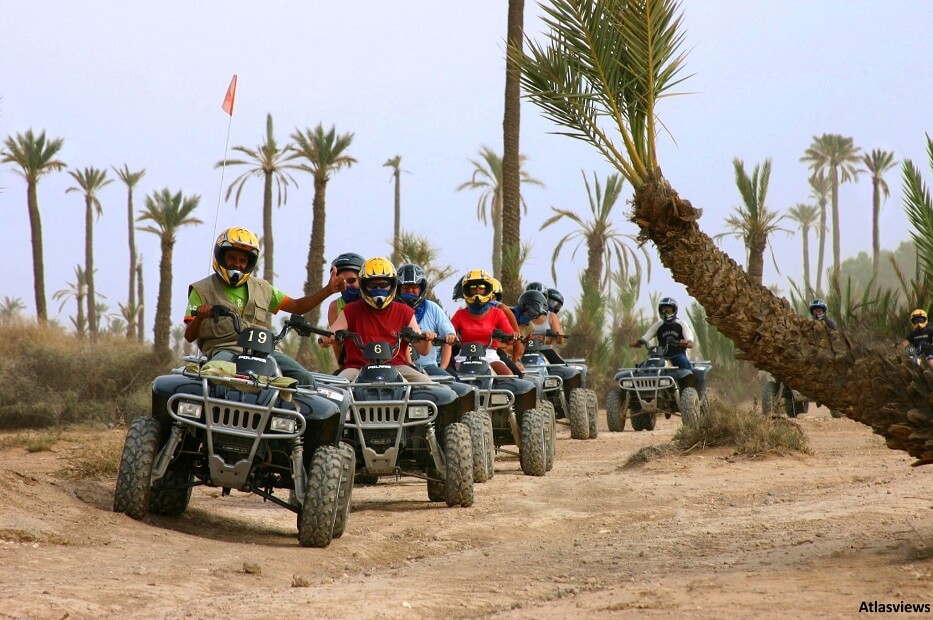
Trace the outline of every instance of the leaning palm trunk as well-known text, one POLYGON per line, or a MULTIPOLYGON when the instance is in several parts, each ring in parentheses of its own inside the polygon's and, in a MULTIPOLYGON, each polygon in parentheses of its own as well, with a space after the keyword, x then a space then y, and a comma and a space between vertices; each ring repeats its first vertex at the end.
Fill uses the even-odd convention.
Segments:
POLYGON ((653 242, 663 263, 673 275, 706 310, 708 322, 732 340, 741 353, 738 357, 749 360, 802 392, 853 419, 871 426, 874 432, 885 437, 888 447, 905 451, 918 459, 916 465, 933 463, 933 414, 929 394, 933 392, 933 373, 923 372, 892 347, 864 344, 853 335, 840 330, 827 330, 823 324, 798 315, 785 299, 777 298, 766 288, 757 284, 696 225, 700 212, 678 196, 662 177, 648 181, 635 192, 633 220, 640 227, 642 237, 653 242))

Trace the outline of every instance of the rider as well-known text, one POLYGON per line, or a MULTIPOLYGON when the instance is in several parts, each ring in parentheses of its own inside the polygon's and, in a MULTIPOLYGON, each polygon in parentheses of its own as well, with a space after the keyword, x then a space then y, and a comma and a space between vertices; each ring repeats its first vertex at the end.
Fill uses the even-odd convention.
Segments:
POLYGON ((546 315, 532 321, 535 327, 530 337, 542 340, 541 352, 550 364, 562 364, 566 363, 553 347, 554 344, 563 344, 564 336, 561 324, 557 314, 563 304, 563 297, 557 289, 551 288, 545 288, 539 283, 532 283, 525 289, 537 291, 544 289, 542 293, 546 298, 546 304, 548 311, 546 315), (534 284, 538 287, 531 288, 534 284))
POLYGON ((828 329, 837 329, 837 326, 833 320, 828 317, 827 310, 827 305, 825 301, 821 299, 813 299, 809 305, 809 311, 812 319, 814 320, 823 321, 828 329))
POLYGON ((519 333, 526 338, 533 338, 537 327, 536 321, 546 325, 546 317, 548 313, 547 301, 544 295, 535 290, 526 290, 519 296, 517 304, 513 311, 517 319, 519 327, 519 333))
POLYGON ((686 350, 694 347, 692 331, 688 323, 683 322, 677 318, 678 305, 674 298, 664 297, 658 303, 659 320, 652 324, 641 338, 631 343, 632 348, 647 345, 651 338, 657 338, 659 344, 667 344, 665 356, 675 367, 692 371, 692 366, 686 354, 686 350))
MULTIPOLYGON (((503 292, 501 282, 493 276, 492 278, 494 299, 489 303, 502 310, 505 314, 511 326, 511 333, 519 333, 519 325, 514 312, 508 305, 502 303, 503 292)), ((497 350, 500 360, 507 365, 514 375, 522 376, 522 372, 515 364, 509 356, 509 345, 501 342, 497 350)))
MULTIPOLYGON (((334 323, 339 313, 347 304, 360 298, 359 273, 365 261, 364 257, 356 253, 349 252, 341 254, 331 262, 331 267, 336 271, 337 275, 343 278, 346 283, 346 288, 342 291, 341 296, 332 301, 328 306, 327 317, 328 324, 334 323)), ((341 343, 334 343, 333 348, 338 367, 343 367, 343 347, 341 343)))
POLYGON ((933 328, 928 323, 928 317, 927 312, 922 309, 915 309, 910 316, 910 321, 913 328, 900 345, 906 349, 910 346, 913 345, 921 356, 925 357, 928 366, 933 367, 933 328))
MULTIPOLYGON (((224 231, 215 242, 212 260, 213 274, 190 285, 185 321, 186 325, 184 336, 188 342, 196 341, 201 352, 210 358, 229 362, 240 349, 236 345, 239 335, 234 331, 232 318, 224 317, 207 321, 212 315, 213 306, 223 306, 238 312, 242 328, 253 326, 271 329, 271 316, 281 311, 297 314, 304 314, 321 303, 331 294, 340 292, 345 285, 342 278, 332 270, 330 282, 315 293, 294 300, 268 282, 252 274, 260 255, 259 243, 255 234, 246 228, 232 227, 224 231)), ((292 358, 279 351, 271 353, 285 377, 297 379, 300 385, 313 385, 312 375, 292 358)))
POLYGON ((432 332, 445 339, 445 344, 439 347, 433 346, 427 355, 421 355, 415 352, 413 363, 428 375, 448 375, 445 369, 450 363, 452 349, 451 345, 456 341, 456 334, 449 318, 438 304, 426 298, 427 280, 425 272, 419 265, 407 263, 398 268, 399 300, 413 309, 419 326, 424 332, 432 332))
MULTIPOLYGON (((408 306, 395 300, 398 288, 397 273, 392 263, 386 258, 377 257, 366 260, 360 272, 360 300, 348 303, 329 327, 330 331, 348 330, 358 335, 363 345, 373 342, 396 342, 400 331, 407 326, 417 333, 421 333, 413 310, 408 306)), ((345 340, 344 368, 337 374, 352 381, 358 376, 360 368, 367 364, 359 347, 351 340, 345 340)), ((430 382, 430 378, 408 364, 406 347, 400 346, 388 364, 396 366, 403 377, 412 382, 430 382)), ((428 354, 432 347, 430 340, 414 343, 415 349, 422 355, 428 354)), ((322 337, 322 343, 326 346, 333 344, 334 336, 322 337)), ((432 340, 437 334, 426 331, 425 336, 432 340)))
MULTIPOLYGON (((521 371, 520 359, 524 349, 501 307, 492 304, 494 297, 492 276, 484 270, 477 269, 469 271, 462 279, 461 287, 466 306, 455 313, 451 321, 462 343, 472 342, 489 343, 493 330, 498 329, 516 336, 512 341, 512 360, 521 371)), ((496 374, 503 375, 513 375, 512 370, 499 357, 497 351, 499 344, 497 340, 493 340, 487 351, 487 360, 496 374)))

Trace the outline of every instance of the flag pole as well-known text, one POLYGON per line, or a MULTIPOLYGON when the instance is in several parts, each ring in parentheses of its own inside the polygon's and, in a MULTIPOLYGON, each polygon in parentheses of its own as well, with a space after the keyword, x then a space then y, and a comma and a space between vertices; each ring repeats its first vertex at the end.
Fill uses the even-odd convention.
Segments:
MULTIPOLYGON (((221 107, 228 115, 228 124, 226 136, 224 154, 221 169, 221 176, 212 234, 211 241, 215 239, 221 201, 223 191, 225 170, 231 130, 237 82, 237 75, 234 74, 229 85, 221 107)), ((211 262, 213 259, 213 246, 211 252, 211 262)), ((212 261, 209 266, 212 266, 212 261)))

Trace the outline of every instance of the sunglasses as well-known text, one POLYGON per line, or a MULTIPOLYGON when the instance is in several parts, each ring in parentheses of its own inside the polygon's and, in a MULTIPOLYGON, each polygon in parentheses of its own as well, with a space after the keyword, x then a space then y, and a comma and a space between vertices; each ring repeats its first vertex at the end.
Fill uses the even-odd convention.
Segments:
POLYGON ((384 280, 376 280, 374 281, 369 281, 365 283, 367 290, 385 289, 389 289, 391 285, 390 281, 384 280))

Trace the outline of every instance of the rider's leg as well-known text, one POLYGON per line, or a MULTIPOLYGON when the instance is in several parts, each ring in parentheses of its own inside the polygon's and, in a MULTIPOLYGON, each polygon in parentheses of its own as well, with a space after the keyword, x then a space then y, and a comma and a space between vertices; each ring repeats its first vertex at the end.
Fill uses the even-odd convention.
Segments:
POLYGON ((501 361, 494 361, 490 363, 490 368, 494 371, 496 375, 507 376, 511 375, 515 375, 507 365, 501 361))
POLYGON ((271 355, 276 361, 283 376, 298 380, 298 385, 305 386, 310 386, 314 385, 313 375, 296 361, 289 356, 279 351, 273 351, 271 355))
MULTIPOLYGON (((524 375, 515 364, 513 360, 502 350, 497 350, 496 352, 502 365, 509 369, 505 372, 500 372, 496 370, 497 374, 515 375, 521 377, 524 375)), ((497 363, 495 362, 491 362, 491 366, 497 363)))
POLYGON ((404 379, 412 383, 430 383, 431 379, 428 375, 423 373, 408 365, 398 365, 397 368, 404 379))
POLYGON ((667 358, 675 367, 688 370, 692 370, 692 365, 684 352, 679 354, 671 355, 667 358))
POLYGON ((351 382, 355 380, 359 374, 360 369, 356 368, 345 368, 339 372, 337 376, 344 378, 351 382))

